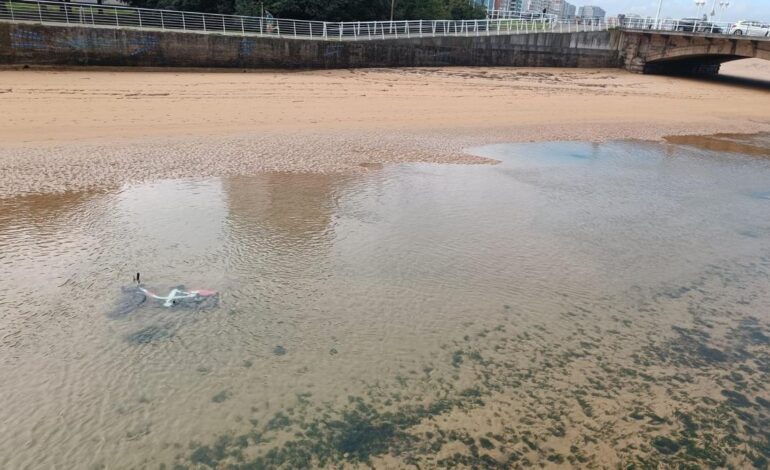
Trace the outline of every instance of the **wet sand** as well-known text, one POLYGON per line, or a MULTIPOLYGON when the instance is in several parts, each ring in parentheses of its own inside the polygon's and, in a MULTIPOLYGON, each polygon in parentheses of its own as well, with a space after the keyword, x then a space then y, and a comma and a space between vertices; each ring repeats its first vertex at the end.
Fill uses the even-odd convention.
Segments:
MULTIPOLYGON (((770 131, 770 94, 767 89, 691 79, 636 75, 617 70, 478 68, 445 68, 439 69, 346 70, 290 72, 219 73, 194 71, 34 70, 7 70, 0 73, 0 102, 6 123, 0 128, 0 168, 5 176, 0 197, 29 193, 105 187, 159 178, 246 175, 270 171, 329 173, 363 171, 381 163, 412 161, 450 163, 490 162, 464 153, 466 147, 497 142, 555 140, 658 139, 664 135, 770 131)), ((766 75, 770 84, 770 65, 760 61, 742 61, 725 65, 725 74, 750 74, 755 81, 766 75)))
POLYGON ((0 420, 10 432, 0 435, 0 468, 312 468, 613 468, 765 468, 770 454, 770 318, 770 227, 766 217, 770 196, 770 159, 708 149, 739 140, 742 148, 770 149, 768 136, 707 138, 706 148, 641 142, 573 143, 492 146, 474 150, 502 162, 498 165, 403 165, 361 175, 268 174, 251 177, 159 181, 108 191, 20 197, 0 201, 0 351, 0 420), (138 267, 154 288, 170 287, 180 281, 222 291, 218 308, 179 311, 148 304, 129 312, 113 304, 138 267))
POLYGON ((596 467, 766 468, 770 452, 770 363, 768 226, 762 216, 769 198, 764 158, 744 159, 720 152, 767 155, 767 137, 724 134, 768 130, 768 90, 717 82, 641 76, 606 70, 495 69, 441 69, 267 73, 25 71, 0 73, 0 103, 6 111, 0 151, 0 309, 8 311, 0 328, 2 421, 10 431, 0 439, 0 468, 135 468, 179 465, 183 468, 436 468, 596 467), (465 153, 469 146, 498 142, 560 139, 599 140, 713 132, 722 136, 669 141, 720 153, 688 157, 677 144, 662 148, 659 168, 643 158, 655 144, 628 142, 636 159, 621 172, 612 164, 592 164, 602 145, 566 149, 554 167, 529 147, 520 151, 524 166, 428 166, 379 168, 388 161, 491 162, 465 153), (223 291, 222 307, 185 317, 149 308, 127 318, 110 317, 115 294, 139 267, 159 287, 182 281, 223 291), (154 182, 101 192, 125 183, 188 176, 229 176, 154 182), (266 174, 238 177, 268 171, 323 173, 327 175, 266 174))

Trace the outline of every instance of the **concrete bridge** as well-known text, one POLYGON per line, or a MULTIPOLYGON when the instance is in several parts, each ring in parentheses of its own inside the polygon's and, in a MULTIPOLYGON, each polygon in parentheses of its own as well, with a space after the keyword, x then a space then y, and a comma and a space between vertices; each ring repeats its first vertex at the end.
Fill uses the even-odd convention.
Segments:
POLYGON ((654 29, 613 22, 594 23, 557 22, 552 19, 370 22, 332 23, 244 17, 188 12, 152 10, 100 5, 66 4, 35 0, 0 0, 0 64, 138 66, 163 67, 291 68, 425 67, 436 66, 619 67, 638 73, 704 74, 717 73, 722 62, 751 57, 770 59, 770 38, 676 31, 686 25, 676 23, 668 31, 661 23, 654 29))
POLYGON ((622 66, 630 71, 642 73, 680 74, 716 74, 721 64, 728 61, 746 58, 758 58, 770 60, 770 37, 730 36, 720 34, 692 33, 669 31, 651 31, 628 29, 623 29, 623 36, 620 42, 619 55, 623 60, 622 66))

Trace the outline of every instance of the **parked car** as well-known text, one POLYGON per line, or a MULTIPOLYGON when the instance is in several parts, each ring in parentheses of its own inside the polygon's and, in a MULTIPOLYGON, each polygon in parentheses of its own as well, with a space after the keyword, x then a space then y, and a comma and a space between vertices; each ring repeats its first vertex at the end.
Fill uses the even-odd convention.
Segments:
POLYGON ((723 33, 723 29, 715 24, 700 18, 684 18, 677 21, 674 26, 677 31, 688 32, 717 33, 723 33))
POLYGON ((758 36, 770 37, 770 25, 755 21, 742 20, 732 25, 731 26, 729 33, 735 35, 758 36))
POLYGON ((723 29, 719 26, 711 22, 705 21, 701 21, 697 26, 697 32, 712 33, 719 34, 724 33, 723 29))
POLYGON ((675 22, 674 26, 676 31, 689 32, 696 32, 696 25, 704 20, 697 18, 683 18, 675 22))

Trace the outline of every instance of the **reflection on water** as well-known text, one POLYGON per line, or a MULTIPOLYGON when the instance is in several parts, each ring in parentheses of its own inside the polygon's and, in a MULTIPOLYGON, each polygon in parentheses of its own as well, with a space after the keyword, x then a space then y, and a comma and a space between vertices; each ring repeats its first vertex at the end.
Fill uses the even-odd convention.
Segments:
POLYGON ((0 468, 125 468, 169 466, 246 468, 326 466, 344 462, 396 467, 476 466, 487 468, 551 464, 614 466, 618 464, 762 467, 770 456, 770 393, 770 320, 768 316, 770 257, 770 160, 756 157, 769 149, 767 136, 719 138, 731 147, 635 143, 557 143, 489 146, 476 151, 503 161, 497 166, 399 165, 357 176, 283 175, 161 182, 125 187, 119 192, 29 196, 0 201, 0 427, 0 468), (164 292, 178 284, 222 292, 217 309, 168 309, 140 299, 130 313, 114 315, 135 272, 152 288, 164 292))
POLYGON ((667 137, 666 141, 676 144, 693 146, 702 149, 717 152, 727 152, 768 157, 770 157, 770 135, 717 134, 712 136, 696 136, 688 135, 667 137))

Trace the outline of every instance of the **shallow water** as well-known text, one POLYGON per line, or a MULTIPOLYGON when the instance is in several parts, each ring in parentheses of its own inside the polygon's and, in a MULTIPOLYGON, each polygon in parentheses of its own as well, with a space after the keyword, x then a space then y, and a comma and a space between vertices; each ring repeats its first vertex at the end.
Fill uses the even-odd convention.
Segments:
POLYGON ((596 464, 678 462, 761 466, 770 451, 769 337, 770 211, 770 142, 766 136, 731 138, 737 145, 698 145, 698 139, 665 144, 631 142, 494 145, 472 151, 502 161, 495 166, 395 165, 352 176, 272 174, 256 177, 161 181, 108 191, 24 196, 0 201, 0 468, 114 468, 239 465, 296 467, 369 462, 381 466, 523 466, 547 463, 596 464), (148 287, 165 292, 178 284, 222 292, 215 309, 166 309, 149 302, 126 314, 115 309, 136 271, 148 287))

